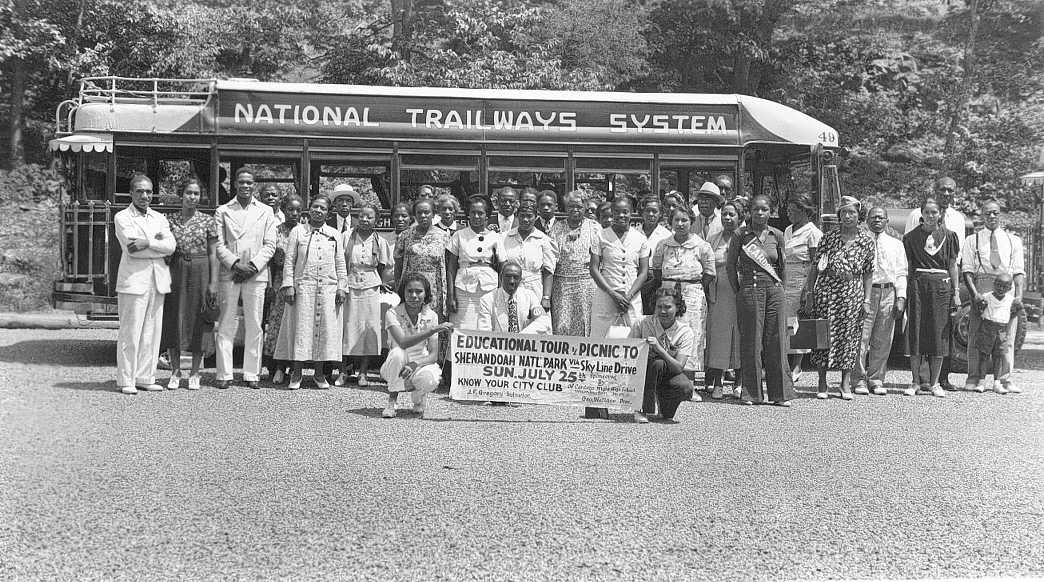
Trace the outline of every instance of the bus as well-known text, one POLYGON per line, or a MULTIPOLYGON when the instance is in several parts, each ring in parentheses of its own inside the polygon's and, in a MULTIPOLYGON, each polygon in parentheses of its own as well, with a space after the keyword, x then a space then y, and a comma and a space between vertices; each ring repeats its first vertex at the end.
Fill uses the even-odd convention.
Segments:
MULTIPOLYGON (((115 278, 121 252, 113 231, 113 215, 130 203, 129 180, 136 172, 149 176, 156 186, 154 209, 178 210, 177 184, 191 174, 206 183, 200 208, 208 212, 232 198, 230 178, 242 167, 254 171, 258 189, 274 183, 283 194, 298 193, 306 200, 345 182, 380 209, 378 229, 390 233, 390 209, 398 202, 412 200, 423 184, 462 200, 474 194, 491 194, 506 186, 554 191, 559 197, 573 189, 599 193, 607 199, 623 194, 638 196, 675 190, 690 198, 703 183, 726 175, 735 188, 728 196, 768 194, 782 210, 791 192, 812 192, 824 216, 832 216, 838 195, 835 158, 840 150, 835 129, 783 104, 744 95, 417 88, 267 82, 245 79, 153 79, 93 77, 81 79, 78 94, 56 108, 57 135, 49 145, 65 178, 60 212, 62 272, 54 291, 54 306, 84 314, 89 320, 116 318, 115 278)), ((779 211, 778 226, 785 225, 785 212, 779 211)))

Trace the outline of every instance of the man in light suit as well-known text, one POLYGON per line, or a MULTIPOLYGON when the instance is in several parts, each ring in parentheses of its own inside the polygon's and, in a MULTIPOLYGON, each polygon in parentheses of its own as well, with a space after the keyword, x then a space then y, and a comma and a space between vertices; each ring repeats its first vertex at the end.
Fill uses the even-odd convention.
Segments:
POLYGON ((499 332, 531 334, 545 334, 550 333, 551 324, 550 317, 541 306, 540 296, 521 286, 523 274, 522 268, 517 262, 507 261, 501 268, 501 283, 499 288, 485 295, 480 301, 478 317, 478 329, 499 332))
POLYGON ((724 204, 725 200, 717 185, 711 182, 705 182, 696 194, 696 206, 693 208, 695 219, 690 228, 691 233, 699 235, 704 240, 708 240, 712 237, 722 232, 723 228, 719 209, 724 204))
POLYGON ((217 256, 222 265, 219 273, 220 315, 217 332, 217 368, 216 387, 226 389, 233 377, 232 362, 233 341, 238 329, 238 303, 242 299, 245 330, 244 347, 243 379, 250 388, 258 388, 258 377, 260 373, 262 338, 261 323, 265 290, 269 280, 268 263, 276 249, 276 218, 270 208, 254 198, 254 175, 244 168, 235 175, 236 198, 218 208, 215 213, 218 229, 217 256))
POLYGON ((123 252, 118 270, 116 289, 118 296, 119 329, 117 343, 117 385, 122 393, 135 394, 140 389, 151 391, 164 390, 156 383, 155 374, 162 328, 164 295, 171 291, 171 276, 164 258, 174 253, 176 243, 166 218, 149 207, 153 193, 153 183, 145 175, 135 175, 130 182, 131 205, 116 214, 114 220, 116 235, 123 252))

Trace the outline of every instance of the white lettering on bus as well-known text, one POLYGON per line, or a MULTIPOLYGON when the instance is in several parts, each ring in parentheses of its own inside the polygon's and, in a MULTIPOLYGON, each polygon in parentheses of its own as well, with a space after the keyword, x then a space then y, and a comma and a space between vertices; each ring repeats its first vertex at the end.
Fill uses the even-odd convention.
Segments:
POLYGON ((320 113, 318 107, 310 105, 305 107, 302 113, 302 117, 305 124, 313 125, 319 122, 320 113))
POLYGON ((332 124, 335 125, 341 125, 341 107, 333 107, 323 106, 323 124, 324 126, 332 124))
POLYGON ((722 133, 726 133, 727 131, 724 117, 720 116, 711 116, 708 118, 707 129, 709 131, 714 131, 722 133))
POLYGON ((246 118, 246 123, 253 123, 253 104, 246 104, 246 105, 236 102, 234 110, 234 121, 238 124, 241 120, 241 116, 246 118))
POLYGON ((418 124, 417 119, 418 115, 422 114, 424 111, 423 109, 407 108, 405 111, 411 115, 411 127, 416 128, 418 124))
POLYGON ((464 125, 459 113, 455 110, 450 110, 446 116, 445 124, 445 128, 450 129, 457 129, 464 130, 464 125))
POLYGON ((510 111, 494 111, 493 114, 494 119, 493 124, 493 128, 498 130, 507 129, 512 129, 514 118, 514 113, 510 111))
POLYGON ((289 110, 291 106, 287 104, 277 104, 273 106, 279 113, 279 123, 284 125, 285 121, 285 113, 288 108, 289 110))
POLYGON ((576 112, 563 112, 559 114, 559 120, 562 125, 562 129, 568 131, 576 131, 576 112))
POLYGON ((258 107, 254 121, 254 123, 261 123, 263 121, 273 125, 273 121, 271 109, 265 104, 263 104, 258 107))
POLYGON ((623 133, 634 129, 638 134, 650 130, 657 133, 668 133, 672 128, 680 133, 687 130, 691 133, 699 133, 704 134, 713 132, 727 133, 726 119, 722 116, 715 116, 674 114, 670 115, 662 114, 651 115, 647 114, 634 114, 613 113, 609 114, 610 131, 616 133, 623 133))

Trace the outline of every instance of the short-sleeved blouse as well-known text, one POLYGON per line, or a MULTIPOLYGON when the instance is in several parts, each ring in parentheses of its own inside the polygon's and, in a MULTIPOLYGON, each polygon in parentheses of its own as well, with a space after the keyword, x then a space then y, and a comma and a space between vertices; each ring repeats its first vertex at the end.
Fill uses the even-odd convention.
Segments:
POLYGON ((661 270, 663 279, 674 279, 697 280, 705 274, 712 276, 716 275, 716 271, 714 251, 709 244, 697 235, 691 234, 688 239, 680 244, 673 236, 659 242, 653 254, 651 262, 651 268, 661 270))
POLYGON ((584 218, 578 227, 574 228, 570 226, 567 220, 557 220, 552 226, 548 235, 552 241, 553 248, 557 256, 556 275, 567 277, 588 276, 592 250, 597 244, 600 233, 602 227, 594 220, 584 218))
POLYGON ((208 253, 208 241, 217 238, 217 222, 214 217, 197 211, 186 221, 180 212, 168 216, 171 231, 175 239, 178 252, 183 255, 195 255, 208 253))
MULTIPOLYGON (((389 329, 398 325, 406 337, 411 337, 440 325, 438 316, 428 305, 424 306, 418 315, 416 325, 412 322, 406 310, 406 305, 400 303, 385 314, 385 329, 389 329)), ((427 340, 405 349, 409 360, 414 361, 429 355, 427 340)), ((393 348, 398 346, 393 337, 389 334, 389 340, 393 348)))
POLYGON ((855 277, 873 272, 876 244, 874 240, 867 231, 860 229, 854 240, 846 244, 839 231, 832 231, 823 237, 819 253, 826 261, 827 269, 822 275, 827 276, 833 275, 840 276, 855 277))
POLYGON ((497 273, 492 269, 492 264, 497 253, 503 253, 499 249, 501 242, 500 235, 487 229, 477 234, 472 228, 468 227, 454 232, 450 239, 447 250, 458 258, 458 268, 454 287, 470 293, 490 291, 498 287, 497 273))
POLYGON ((381 275, 378 270, 379 265, 389 266, 394 264, 391 247, 387 242, 375 232, 371 232, 369 236, 362 240, 358 235, 356 230, 345 235, 344 246, 348 276, 348 289, 367 289, 382 285, 381 275))
POLYGON ((592 254, 600 256, 600 271, 611 288, 618 289, 629 287, 636 280, 640 260, 649 257, 651 253, 645 235, 631 227, 621 238, 610 226, 601 230, 597 244, 592 249, 592 254))
POLYGON ((815 224, 808 222, 794 232, 793 225, 787 226, 784 232, 784 252, 786 261, 793 262, 806 262, 811 261, 810 248, 818 248, 823 237, 823 233, 815 224))

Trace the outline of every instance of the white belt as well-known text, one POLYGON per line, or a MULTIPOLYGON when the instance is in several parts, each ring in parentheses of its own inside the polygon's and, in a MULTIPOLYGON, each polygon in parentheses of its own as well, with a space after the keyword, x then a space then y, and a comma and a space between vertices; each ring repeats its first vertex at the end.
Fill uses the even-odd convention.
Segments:
POLYGON ((918 268, 914 270, 919 273, 933 273, 948 274, 948 271, 944 269, 928 268, 918 268))

